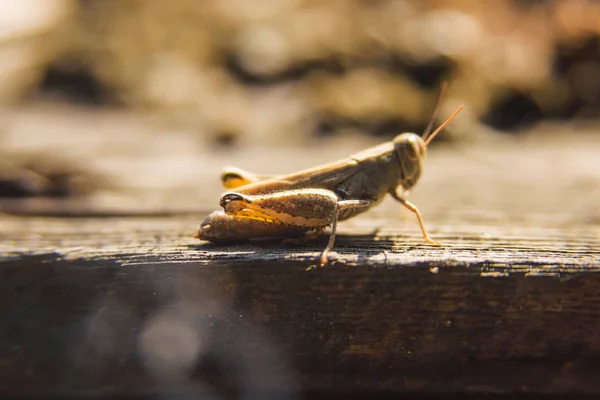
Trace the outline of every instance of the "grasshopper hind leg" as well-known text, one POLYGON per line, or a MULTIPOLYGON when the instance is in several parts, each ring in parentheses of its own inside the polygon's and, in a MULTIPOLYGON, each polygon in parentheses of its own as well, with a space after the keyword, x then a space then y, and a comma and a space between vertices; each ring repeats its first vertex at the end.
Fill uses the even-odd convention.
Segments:
POLYGON ((314 189, 300 189, 260 195, 247 195, 235 192, 229 192, 222 195, 220 202, 226 214, 239 218, 253 219, 268 224, 286 226, 307 231, 322 230, 327 226, 331 226, 328 244, 322 252, 319 262, 321 266, 328 263, 328 254, 333 248, 335 240, 338 219, 345 219, 366 210, 373 205, 373 200, 342 200, 332 190, 314 189))
MULTIPOLYGON (((320 259, 320 266, 326 265, 329 261, 328 257, 334 246, 336 235, 338 218, 339 219, 341 214, 358 210, 368 208, 372 205, 372 202, 368 200, 341 200, 336 205, 333 214, 330 233, 328 243, 324 250, 322 251, 320 259)), ((308 269, 312 269, 311 265, 308 269)))

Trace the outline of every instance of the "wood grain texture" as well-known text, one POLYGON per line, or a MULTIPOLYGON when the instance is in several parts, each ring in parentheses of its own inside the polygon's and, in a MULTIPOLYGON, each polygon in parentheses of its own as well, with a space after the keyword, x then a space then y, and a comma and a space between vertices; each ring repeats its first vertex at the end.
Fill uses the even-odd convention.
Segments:
MULTIPOLYGON (((444 249, 425 245, 413 218, 390 199, 368 214, 342 224, 335 248, 339 261, 327 268, 306 272, 325 245, 326 237, 298 246, 275 244, 216 246, 198 242, 191 237, 199 221, 218 204, 218 185, 197 183, 200 176, 192 174, 169 187, 167 178, 156 175, 154 185, 134 186, 140 169, 132 168, 122 179, 132 185, 111 199, 106 194, 80 202, 2 202, 0 243, 0 392, 4 395, 68 395, 79 397, 202 395, 208 398, 252 397, 295 398, 304 395, 336 396, 390 394, 456 394, 517 396, 531 394, 600 395, 600 196, 599 139, 592 135, 581 140, 536 136, 516 144, 479 149, 484 162, 470 159, 451 147, 431 150, 425 175, 411 198, 425 214, 425 223, 432 237, 445 243, 444 249)), ((244 153, 215 157, 199 175, 214 175, 233 157, 239 166, 258 171, 255 157, 244 153)), ((319 153, 295 160, 292 152, 273 151, 273 158, 299 164, 329 161, 319 153)))

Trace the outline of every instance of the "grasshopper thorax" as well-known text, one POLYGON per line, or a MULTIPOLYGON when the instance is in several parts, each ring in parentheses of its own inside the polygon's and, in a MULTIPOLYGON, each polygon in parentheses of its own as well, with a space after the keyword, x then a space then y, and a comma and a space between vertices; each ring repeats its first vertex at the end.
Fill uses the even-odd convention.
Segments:
POLYGON ((424 141, 419 135, 412 133, 403 133, 393 138, 394 150, 397 157, 400 168, 400 184, 404 189, 408 189, 414 186, 420 178, 421 174, 423 161, 426 153, 426 145, 424 141))

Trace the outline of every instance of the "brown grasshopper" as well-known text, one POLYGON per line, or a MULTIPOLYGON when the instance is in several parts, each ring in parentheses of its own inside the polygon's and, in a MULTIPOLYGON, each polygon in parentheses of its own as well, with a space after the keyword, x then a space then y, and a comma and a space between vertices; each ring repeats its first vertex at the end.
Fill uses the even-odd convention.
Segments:
POLYGON ((221 195, 220 204, 224 211, 215 211, 204 220, 195 236, 199 239, 214 242, 222 242, 271 237, 280 238, 317 237, 327 226, 331 226, 328 243, 320 256, 320 265, 328 263, 328 253, 333 249, 336 233, 337 222, 348 219, 366 211, 379 203, 389 194, 416 215, 425 241, 433 245, 442 246, 439 242, 433 241, 426 232, 420 212, 416 206, 405 199, 405 195, 417 182, 421 175, 427 146, 436 135, 459 113, 464 106, 460 106, 445 122, 429 135, 436 111, 422 137, 414 133, 402 133, 390 141, 357 153, 346 159, 283 176, 258 176, 236 168, 226 170, 221 177, 224 187, 229 190, 221 195))

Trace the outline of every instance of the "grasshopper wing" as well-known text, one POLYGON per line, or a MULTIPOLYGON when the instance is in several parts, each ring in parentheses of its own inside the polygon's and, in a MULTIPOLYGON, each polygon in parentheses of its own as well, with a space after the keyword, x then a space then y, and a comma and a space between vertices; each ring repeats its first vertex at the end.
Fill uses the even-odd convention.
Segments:
POLYGON ((350 159, 346 159, 337 162, 326 164, 297 172, 272 178, 240 187, 237 192, 245 194, 261 194, 308 187, 315 188, 320 188, 332 190, 336 189, 340 183, 345 181, 361 171, 360 164, 356 160, 350 159))

